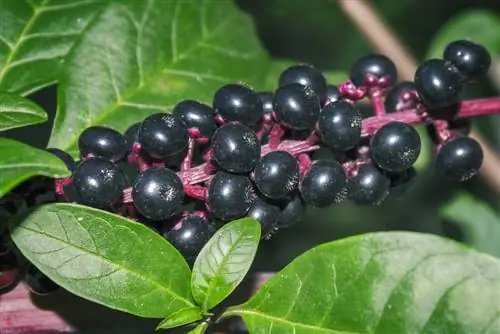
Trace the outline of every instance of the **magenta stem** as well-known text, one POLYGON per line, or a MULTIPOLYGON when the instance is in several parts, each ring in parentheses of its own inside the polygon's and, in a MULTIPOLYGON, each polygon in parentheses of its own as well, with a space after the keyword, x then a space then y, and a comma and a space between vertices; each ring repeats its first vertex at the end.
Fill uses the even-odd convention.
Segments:
POLYGON ((193 138, 189 138, 188 145, 188 151, 182 163, 180 170, 183 172, 187 171, 187 170, 191 169, 195 146, 195 141, 197 141, 193 138))
POLYGON ((375 87, 370 90, 370 100, 374 110, 374 115, 377 116, 381 116, 385 114, 385 107, 383 101, 383 92, 381 88, 375 87))

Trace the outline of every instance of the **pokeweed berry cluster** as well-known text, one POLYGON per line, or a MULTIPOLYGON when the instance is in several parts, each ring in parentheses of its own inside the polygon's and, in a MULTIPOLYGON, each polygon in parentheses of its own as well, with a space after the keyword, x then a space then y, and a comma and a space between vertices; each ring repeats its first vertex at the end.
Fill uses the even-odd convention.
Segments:
POLYGON ((391 191, 403 190, 417 176, 413 167, 421 151, 421 137, 411 124, 426 122, 436 144, 436 170, 463 182, 476 174, 484 157, 479 143, 467 136, 469 124, 464 117, 491 113, 493 107, 486 102, 460 101, 462 87, 485 73, 492 61, 485 47, 466 41, 457 41, 448 45, 441 59, 427 60, 419 66, 413 82, 398 82, 396 66, 387 56, 374 54, 358 59, 351 68, 349 80, 338 85, 329 84, 321 72, 310 65, 292 66, 281 72, 275 92, 257 92, 247 85, 230 83, 221 87, 215 92, 211 106, 195 100, 185 100, 178 103, 171 112, 158 112, 131 126, 122 134, 109 127, 93 126, 82 132, 78 142, 81 159, 77 164, 64 150, 48 149, 63 160, 72 172, 71 178, 55 180, 55 192, 58 198, 122 214, 153 227, 169 241, 192 263, 200 250, 222 223, 244 217, 253 217, 261 223, 263 239, 269 239, 277 230, 296 224, 307 206, 324 208, 347 199, 359 204, 379 205, 391 191), (363 119, 359 109, 359 102, 366 98, 373 107, 374 116, 363 119), (332 153, 331 158, 315 160, 311 153, 323 147, 332 153))

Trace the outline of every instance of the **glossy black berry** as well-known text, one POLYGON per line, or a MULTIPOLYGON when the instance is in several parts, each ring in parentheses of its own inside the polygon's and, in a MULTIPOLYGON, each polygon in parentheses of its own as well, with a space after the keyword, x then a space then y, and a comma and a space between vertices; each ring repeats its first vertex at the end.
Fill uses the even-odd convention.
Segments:
POLYGON ((274 93, 273 105, 277 121, 283 125, 292 129, 299 130, 311 130, 315 127, 320 111, 320 102, 317 95, 309 86, 305 86, 295 83, 282 86, 274 93))
POLYGON ((436 167, 438 171, 445 175, 461 181, 465 181, 471 178, 477 174, 482 164, 483 158, 483 152, 479 143, 475 140, 469 137, 461 136, 453 139, 447 142, 440 148, 436 158, 436 167))
POLYGON ((15 284, 18 278, 18 265, 19 265, 17 257, 13 251, 9 250, 0 253, 0 291, 11 287, 15 284))
POLYGON ((411 189, 412 189, 415 183, 417 176, 416 168, 412 167, 408 169, 400 172, 390 173, 386 173, 390 180, 390 195, 400 195, 406 193, 411 189))
POLYGON ((174 108, 172 114, 178 117, 184 121, 188 128, 192 129, 196 129, 200 132, 200 137, 209 139, 213 134, 216 128, 213 109, 207 105, 193 100, 184 100, 177 104, 174 108))
POLYGON ((79 203, 93 207, 102 208, 107 208, 119 202, 122 198, 122 192, 126 185, 125 177, 120 169, 115 164, 104 158, 96 157, 84 161, 78 165, 73 175, 73 186, 79 203))
POLYGON ((138 122, 133 124, 123 133, 125 139, 127 151, 130 152, 132 151, 133 145, 139 141, 139 129, 141 124, 142 123, 138 122))
POLYGON ((378 54, 371 54, 358 59, 352 66, 350 72, 350 80, 358 87, 366 85, 369 77, 373 77, 375 79, 385 78, 386 82, 385 86, 393 86, 397 81, 397 71, 395 66, 391 59, 384 55, 378 54))
POLYGON ((283 208, 279 218, 276 224, 276 228, 282 228, 289 227, 296 224, 301 220, 306 208, 306 205, 299 194, 294 195, 289 201, 287 201, 283 208))
POLYGON ((393 113, 398 112, 404 110, 409 110, 417 107, 419 101, 414 82, 409 81, 405 81, 396 84, 389 90, 386 96, 384 104, 386 113, 393 113))
POLYGON ((467 80, 475 79, 480 76, 486 74, 491 64, 491 57, 487 49, 482 45, 465 40, 458 40, 447 45, 443 53, 443 58, 446 60, 451 62, 467 80))
POLYGON ((182 119, 173 115, 162 113, 154 114, 144 119, 139 129, 139 141, 141 148, 152 157, 158 159, 163 159, 180 153, 186 150, 188 145, 188 130, 187 126, 182 119))
POLYGON ((297 159, 290 154, 284 151, 274 151, 267 154, 259 160, 254 170, 254 183, 261 194, 271 199, 280 199, 285 197, 297 188, 299 180, 299 167, 297 159))
POLYGON ((280 216, 281 211, 279 207, 275 205, 265 201, 261 198, 257 197, 254 202, 247 215, 247 217, 253 218, 259 222, 261 226, 261 238, 266 239, 270 237, 273 231, 280 216))
POLYGON ((386 198, 389 192, 391 182, 389 178, 380 171, 377 167, 372 164, 362 164, 358 169, 354 176, 349 181, 349 186, 348 195, 350 200, 357 204, 364 205, 378 205, 386 198))
POLYGON ((78 145, 80 153, 82 157, 92 156, 101 157, 114 161, 119 160, 124 157, 127 151, 125 139, 123 135, 114 129, 102 126, 91 126, 82 132, 78 140, 78 145))
POLYGON ((322 106, 326 102, 327 96, 327 82, 325 78, 321 72, 313 66, 307 65, 296 65, 288 68, 280 75, 279 80, 279 86, 284 86, 290 84, 295 83, 310 87, 318 97, 322 106))
POLYGON ((56 156, 64 162, 69 171, 73 172, 74 171, 76 167, 76 163, 74 159, 73 159, 71 155, 64 151, 56 148, 48 148, 45 150, 56 156))
POLYGON ((300 192, 304 201, 306 204, 322 208, 343 200, 346 194, 347 178, 346 174, 342 167, 337 161, 331 160, 319 160, 312 164, 301 180, 300 187, 300 192))
POLYGON ((136 208, 140 214, 149 219, 154 220, 162 220, 167 219, 178 213, 183 201, 184 195, 184 190, 182 182, 175 172, 169 169, 160 167, 151 167, 139 175, 136 179, 132 188, 132 197, 136 208))
POLYGON ((248 126, 251 127, 255 126, 260 120, 263 114, 263 105, 257 93, 249 87, 238 84, 227 84, 219 89, 215 94, 213 100, 213 106, 215 113, 219 115, 227 122, 236 121, 248 126))
POLYGON ((274 94, 271 92, 259 92, 258 94, 263 106, 263 110, 264 114, 272 114, 273 110, 273 100, 274 94))
MULTIPOLYGON (((470 132, 472 127, 472 123, 470 119, 466 118, 460 118, 448 121, 447 120, 448 127, 448 131, 453 135, 468 135, 470 132)), ((431 123, 431 124, 427 125, 426 128, 430 138, 434 143, 439 144, 440 140, 437 135, 435 125, 431 123)))
POLYGON ((193 265, 197 256, 201 250, 213 235, 216 230, 214 225, 205 219, 194 214, 190 214, 183 218, 176 224, 163 233, 164 238, 171 243, 183 256, 190 265, 193 265))
POLYGON ((237 219, 245 216, 253 204, 254 200, 254 193, 252 183, 248 177, 241 175, 233 174, 222 171, 218 171, 211 181, 208 190, 208 194, 207 203, 212 213, 219 219, 226 221, 237 219))
POLYGON ((320 133, 321 140, 332 149, 340 152, 348 150, 352 148, 360 141, 361 135, 362 117, 357 107, 345 101, 337 101, 326 105, 322 110, 319 116, 317 126, 320 133))
POLYGON ((443 108, 459 102, 461 93, 463 89, 463 78, 454 65, 450 62, 439 59, 431 59, 424 62, 417 68, 414 79, 415 87, 421 99, 426 106, 431 109, 429 112, 432 113, 432 109, 443 108))
POLYGON ((53 293, 59 290, 60 288, 59 286, 34 266, 30 265, 25 275, 24 280, 30 291, 35 294, 40 295, 48 295, 53 293))
POLYGON ((421 140, 419 135, 415 128, 405 123, 399 122, 391 122, 383 126, 373 135, 371 143, 371 157, 373 162, 381 168, 387 171, 398 172, 408 169, 415 163, 420 153, 421 147, 421 140))
POLYGON ((217 129, 212 138, 211 146, 212 150, 212 158, 219 167, 227 171, 235 173, 248 173, 255 167, 260 157, 261 145, 256 135, 255 131, 240 123, 235 122, 231 122, 225 124, 217 129))
POLYGON ((342 97, 339 90, 337 86, 333 85, 328 85, 327 88, 327 99, 326 103, 332 103, 337 101, 341 99, 342 97))

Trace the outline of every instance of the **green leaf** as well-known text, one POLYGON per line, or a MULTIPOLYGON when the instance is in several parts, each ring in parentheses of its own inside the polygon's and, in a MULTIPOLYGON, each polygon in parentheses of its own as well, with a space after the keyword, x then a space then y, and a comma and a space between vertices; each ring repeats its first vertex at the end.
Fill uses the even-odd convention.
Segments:
POLYGON ((244 218, 224 225, 209 241, 200 252, 194 264, 191 281, 191 287, 194 298, 204 311, 208 310, 216 306, 232 292, 244 278, 250 267, 256 254, 260 239, 260 225, 256 220, 249 218, 244 218))
POLYGON ((107 0, 1 0, 0 5, 0 65, 0 90, 6 90, 24 95, 56 82, 64 57, 69 51, 78 37, 84 30, 100 8, 105 4, 107 0))
POLYGON ((406 232, 381 232, 352 237, 318 246, 298 257, 284 269, 271 277, 247 303, 231 308, 224 316, 238 315, 243 318, 251 333, 282 333, 383 334, 442 333, 464 334, 497 333, 500 322, 500 264, 499 260, 437 236, 406 232))
POLYGON ((168 329, 178 327, 195 322, 203 318, 202 312, 199 307, 191 307, 189 308, 182 309, 172 314, 161 322, 156 329, 168 329))
POLYGON ((500 218, 490 206, 467 193, 460 193, 453 198, 450 202, 441 209, 441 216, 446 219, 459 224, 464 230, 464 242, 472 246, 478 250, 484 252, 500 257, 500 244, 499 240, 500 234, 500 218))
POLYGON ((208 327, 208 323, 204 322, 203 323, 199 325, 195 328, 192 330, 187 333, 189 334, 204 334, 206 331, 208 327))
POLYGON ((58 110, 49 145, 75 153, 78 135, 88 126, 98 124, 111 126, 120 131, 124 131, 130 125, 153 113, 170 111, 175 104, 184 99, 195 99, 211 103, 214 92, 224 84, 241 81, 251 84, 261 81, 266 68, 268 59, 254 35, 250 17, 238 10, 232 0, 215 0, 196 1, 174 0, 170 1, 152 0, 129 0, 110 4, 92 24, 77 44, 68 58, 59 88, 58 110))
POLYGON ((460 39, 467 39, 482 44, 493 54, 500 54, 500 15, 492 11, 482 10, 469 10, 459 15, 455 16, 444 24, 439 31, 434 37, 429 47, 427 54, 427 58, 441 58, 446 45, 451 42, 460 39))
POLYGON ((6 130, 33 124, 41 123, 47 120, 47 115, 44 110, 35 103, 18 95, 6 92, 0 92, 0 131, 6 130))
POLYGON ((26 217, 18 217, 12 235, 14 242, 28 260, 33 263, 52 280, 72 293, 105 306, 143 317, 164 318, 179 310, 195 306, 192 299, 189 285, 190 271, 188 265, 176 249, 158 234, 142 224, 134 222, 110 213, 78 205, 61 203, 41 206, 37 208, 26 217))
POLYGON ((70 176, 70 172, 62 161, 51 153, 37 149, 17 141, 5 138, 0 138, 0 199, 17 185, 33 176, 40 175, 50 177, 61 177, 70 176))

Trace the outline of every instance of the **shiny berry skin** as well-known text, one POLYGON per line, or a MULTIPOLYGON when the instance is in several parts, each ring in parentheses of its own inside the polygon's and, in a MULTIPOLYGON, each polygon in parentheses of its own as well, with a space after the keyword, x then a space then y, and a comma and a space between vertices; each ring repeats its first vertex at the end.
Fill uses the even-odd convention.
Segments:
POLYGON ((273 100, 274 94, 271 92, 259 92, 258 94, 263 106, 263 110, 264 114, 272 114, 273 110, 273 100))
POLYGON ((338 87, 334 85, 328 85, 327 88, 327 98, 326 103, 332 103, 340 100, 342 97, 339 90, 338 91, 338 87))
POLYGON ((429 59, 424 62, 417 68, 414 79, 415 87, 423 103, 429 108, 428 112, 432 114, 432 109, 443 108, 459 102, 461 93, 463 89, 463 79, 457 68, 447 61, 439 59, 429 59))
POLYGON ((191 214, 184 217, 176 224, 174 226, 163 233, 164 238, 172 244, 182 255, 190 265, 193 265, 197 256, 201 250, 213 235, 216 230, 214 225, 205 219, 193 214, 191 214))
POLYGON ((441 146, 436 157, 436 167, 438 171, 447 176, 462 181, 468 180, 477 174, 482 164, 483 158, 483 151, 479 143, 475 140, 469 137, 461 136, 450 140, 441 146))
POLYGON ((165 159, 180 153, 186 150, 188 146, 188 129, 186 124, 178 117, 164 113, 157 113, 149 116, 143 120, 139 129, 139 141, 141 148, 152 157, 158 159, 165 159))
POLYGON ((325 78, 321 72, 313 66, 307 65, 296 65, 288 68, 280 75, 279 80, 279 86, 283 86, 294 83, 310 87, 318 97, 322 106, 326 102, 327 96, 327 82, 325 78))
POLYGON ((331 160, 320 160, 313 163, 302 178, 300 185, 300 192, 305 203, 316 207, 323 208, 335 203, 339 202, 344 199, 346 194, 347 178, 346 174, 342 167, 337 161, 331 160))
POLYGON ((276 223, 276 228, 283 228, 293 226, 301 220, 304 213, 306 209, 306 205, 299 194, 297 194, 285 204, 278 220, 276 223))
POLYGON ((415 184, 415 182, 417 175, 416 168, 412 167, 408 169, 401 172, 391 173, 386 173, 390 180, 390 195, 400 195, 406 193, 411 189, 412 189, 415 184))
POLYGON ((467 80, 475 79, 486 74, 491 64, 491 57, 487 49, 482 45, 465 40, 458 40, 447 45, 443 53, 443 58, 448 61, 450 61, 467 80))
POLYGON ((360 141, 361 135, 362 117, 357 107, 345 101, 337 101, 326 105, 321 111, 317 125, 320 135, 321 140, 332 149, 335 151, 341 152, 346 151, 352 148, 360 141))
POLYGON ((131 153, 134 144, 139 142, 138 141, 139 130, 141 123, 139 122, 133 124, 125 131, 123 135, 125 139, 127 151, 131 153))
POLYGON ((297 159, 287 152, 283 151, 272 151, 261 158, 254 169, 254 175, 253 179, 256 186, 260 193, 270 199, 280 199, 285 197, 297 188, 299 180, 299 165, 297 159))
POLYGON ((350 79, 357 87, 361 87, 367 85, 367 78, 372 77, 378 79, 384 78, 386 81, 383 86, 388 87, 394 85, 397 81, 397 71, 395 66, 391 59, 384 55, 380 54, 371 54, 358 59, 352 66, 350 72, 350 79))
POLYGON ((373 135, 371 142, 371 157, 373 162, 382 169, 392 172, 399 172, 410 168, 416 161, 419 156, 421 148, 421 140, 419 135, 415 128, 405 123, 399 122, 392 122, 384 125, 373 135))
POLYGON ((282 86, 274 94, 273 105, 276 118, 279 123, 289 128, 297 130, 311 130, 314 128, 320 112, 320 102, 317 95, 315 93, 309 86, 303 86, 297 83, 294 83, 282 86))
POLYGON ((207 203, 213 215, 222 220, 227 221, 237 219, 245 216, 253 204, 254 200, 254 192, 252 184, 249 178, 245 176, 233 174, 222 171, 218 171, 210 182, 208 189, 207 203))
POLYGON ((99 208, 107 208, 119 202, 122 198, 122 192, 126 185, 126 180, 124 175, 120 169, 115 164, 104 158, 97 157, 91 158, 80 163, 73 174, 73 180, 72 184, 76 193, 78 203, 89 206, 99 208))
POLYGON ((378 205, 388 196, 391 182, 389 178, 380 171, 377 167, 370 163, 360 165, 354 177, 349 180, 349 185, 348 196, 350 200, 357 204, 364 205, 378 205))
POLYGON ((116 130, 102 126, 91 126, 83 131, 80 135, 78 141, 78 145, 81 156, 84 157, 90 156, 101 157, 114 161, 118 161, 125 156, 127 150, 124 136, 116 130))
POLYGON ((132 189, 132 196, 134 204, 139 213, 150 220, 164 220, 169 218, 178 213, 179 209, 181 208, 184 196, 184 190, 182 182, 175 172, 169 169, 160 167, 151 167, 139 175, 134 182, 132 189))
POLYGON ((256 135, 255 131, 240 123, 236 122, 231 122, 223 125, 216 130, 212 138, 211 146, 212 150, 212 158, 219 167, 229 172, 236 173, 248 173, 255 167, 260 157, 261 148, 261 144, 256 135))
POLYGON ((247 214, 247 216, 256 220, 260 223, 261 227, 261 238, 266 239, 270 237, 276 225, 277 221, 280 217, 281 211, 279 207, 275 205, 265 201, 261 198, 257 197, 254 202, 247 214))
POLYGON ((73 172, 74 171, 76 167, 76 163, 74 159, 66 152, 62 150, 55 148, 48 148, 45 150, 56 156, 64 162, 69 171, 73 172))
POLYGON ((238 84, 228 84, 218 89, 213 98, 213 107, 216 114, 222 117, 224 121, 228 122, 235 121, 239 122, 250 127, 255 126, 260 120, 264 112, 262 103, 257 93, 249 87, 238 84))
POLYGON ((172 115, 176 116, 183 120, 189 129, 197 129, 200 133, 200 138, 205 138, 209 139, 213 134, 217 126, 215 122, 213 109, 207 105, 193 100, 184 100, 179 103, 175 106, 173 110, 172 115))
POLYGON ((405 110, 416 108, 419 101, 414 82, 405 81, 396 84, 389 90, 386 96, 384 104, 386 113, 393 113, 405 110))
POLYGON ((30 265, 25 275, 24 280, 26 284, 31 292, 37 295, 49 295, 59 290, 60 288, 59 286, 39 270, 33 265, 30 265))

